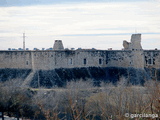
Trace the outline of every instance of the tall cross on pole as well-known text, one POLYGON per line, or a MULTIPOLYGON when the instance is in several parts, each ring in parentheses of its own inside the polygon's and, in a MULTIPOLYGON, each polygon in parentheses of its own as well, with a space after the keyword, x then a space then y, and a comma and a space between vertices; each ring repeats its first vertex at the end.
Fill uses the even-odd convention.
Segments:
POLYGON ((25 50, 25 37, 26 37, 24 32, 23 35, 23 50, 25 50))

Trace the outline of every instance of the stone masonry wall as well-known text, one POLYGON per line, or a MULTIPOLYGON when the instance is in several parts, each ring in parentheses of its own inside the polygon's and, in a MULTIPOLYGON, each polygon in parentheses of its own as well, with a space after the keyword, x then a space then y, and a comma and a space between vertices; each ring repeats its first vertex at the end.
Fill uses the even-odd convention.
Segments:
POLYGON ((158 50, 143 50, 141 44, 141 34, 133 34, 131 37, 131 42, 123 41, 124 50, 103 50, 87 49, 69 50, 65 50, 64 48, 61 40, 56 40, 54 46, 54 50, 47 50, 25 51, 0 51, 0 68, 19 68, 23 69, 42 70, 52 70, 58 68, 71 68, 92 67, 123 67, 125 68, 130 67, 139 69, 150 68, 156 68, 156 69, 160 68, 160 51, 158 50))
POLYGON ((110 51, 106 50, 62 50, 60 51, 10 51, 0 51, 0 68, 20 68, 37 70, 38 69, 47 70, 51 70, 57 68, 64 68, 85 67, 125 67, 125 68, 129 67, 138 68, 151 67, 156 68, 160 68, 160 51, 156 50, 150 51, 141 51, 121 50, 114 50, 110 51))
POLYGON ((33 53, 29 52, 15 51, 0 51, 0 68, 32 68, 32 58, 31 54, 33 53))
POLYGON ((160 67, 160 50, 145 50, 144 53, 144 63, 146 68, 154 68, 159 69, 160 67))

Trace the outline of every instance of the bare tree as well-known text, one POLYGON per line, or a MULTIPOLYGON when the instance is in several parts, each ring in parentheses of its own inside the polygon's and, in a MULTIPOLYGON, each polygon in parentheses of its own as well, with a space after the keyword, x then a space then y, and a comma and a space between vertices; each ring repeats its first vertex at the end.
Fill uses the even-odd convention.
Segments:
POLYGON ((157 81, 149 80, 151 81, 147 81, 145 84, 145 86, 147 90, 146 98, 147 96, 149 100, 149 103, 145 110, 146 111, 150 109, 150 110, 152 114, 156 113, 156 114, 160 115, 160 83, 157 81))

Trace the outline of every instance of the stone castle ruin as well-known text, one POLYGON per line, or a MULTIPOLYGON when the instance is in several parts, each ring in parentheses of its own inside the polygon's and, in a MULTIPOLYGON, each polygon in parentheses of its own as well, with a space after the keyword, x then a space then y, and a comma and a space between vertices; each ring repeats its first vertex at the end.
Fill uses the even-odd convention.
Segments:
POLYGON ((141 84, 146 80, 151 79, 160 80, 160 50, 143 50, 141 44, 141 34, 132 34, 130 42, 123 41, 123 45, 124 49, 122 50, 106 50, 86 49, 82 49, 72 50, 64 49, 63 44, 61 40, 55 40, 54 47, 53 45, 53 50, 20 50, 22 51, 14 50, 0 51, 0 66, 1 70, 0 71, 1 75, 0 77, 2 81, 18 77, 24 77, 24 85, 28 84, 33 87, 37 87, 37 79, 40 78, 41 84, 43 86, 52 86, 56 85, 60 86, 64 84, 66 80, 81 79, 86 79, 90 78, 97 82, 100 80, 112 82, 112 81, 116 82, 123 76, 130 81, 135 84, 141 84), (13 75, 15 70, 17 75, 13 75), (11 72, 4 73, 8 70, 11 72), (3 76, 7 76, 6 78, 3 76))
POLYGON ((125 39, 123 42, 123 46, 125 50, 134 50, 134 49, 138 50, 142 50, 141 41, 141 34, 133 34, 131 37, 131 42, 127 42, 125 39))

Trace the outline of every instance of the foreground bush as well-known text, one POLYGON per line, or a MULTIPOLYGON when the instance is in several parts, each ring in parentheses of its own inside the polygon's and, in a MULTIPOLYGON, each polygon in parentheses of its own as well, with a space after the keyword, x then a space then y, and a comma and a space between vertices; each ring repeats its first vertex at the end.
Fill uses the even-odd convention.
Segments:
POLYGON ((131 114, 137 113, 141 114, 143 113, 158 114, 160 117, 160 82, 150 81, 146 82, 144 86, 132 86, 126 85, 124 81, 119 82, 116 87, 111 84, 101 83, 101 87, 94 87, 91 81, 83 81, 83 80, 67 82, 66 87, 64 88, 56 88, 48 89, 40 88, 38 89, 20 88, 22 80, 14 80, 6 82, 0 84, 0 111, 4 111, 6 115, 13 116, 18 116, 22 118, 26 118, 34 120, 107 120, 111 119, 116 120, 125 120, 130 119, 125 117, 125 113, 133 113, 131 114))

